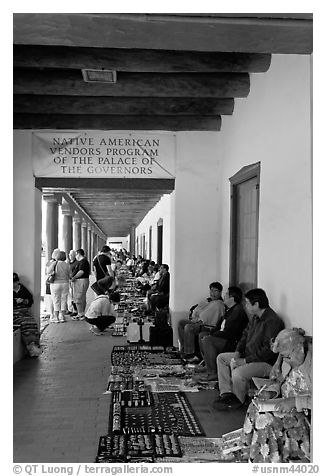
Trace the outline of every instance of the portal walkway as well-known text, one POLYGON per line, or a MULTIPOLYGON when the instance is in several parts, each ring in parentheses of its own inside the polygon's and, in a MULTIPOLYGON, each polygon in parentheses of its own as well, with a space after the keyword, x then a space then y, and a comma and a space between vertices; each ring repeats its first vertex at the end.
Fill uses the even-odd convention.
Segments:
MULTIPOLYGON (((14 424, 13 428, 14 440, 13 459, 14 463, 91 463, 95 461, 100 436, 107 434, 109 413, 110 395, 103 395, 110 372, 110 357, 113 346, 126 344, 126 337, 112 337, 110 331, 99 337, 89 332, 89 323, 69 320, 63 324, 49 324, 42 333, 41 343, 44 349, 44 354, 37 359, 26 358, 14 365, 14 391, 13 396, 14 424)), ((208 437, 219 437, 224 433, 241 427, 244 419, 244 410, 238 410, 231 413, 215 412, 210 405, 216 396, 216 390, 187 394, 208 437)))

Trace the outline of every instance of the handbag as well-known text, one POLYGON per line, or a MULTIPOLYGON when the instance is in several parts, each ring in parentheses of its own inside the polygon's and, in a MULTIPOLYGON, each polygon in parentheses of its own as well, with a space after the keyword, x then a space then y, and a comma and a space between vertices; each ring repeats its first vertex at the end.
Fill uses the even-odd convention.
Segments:
POLYGON ((114 278, 109 275, 108 275, 107 271, 104 270, 98 257, 98 255, 96 258, 100 267, 100 268, 105 276, 95 282, 90 286, 93 291, 98 295, 104 294, 107 290, 112 284, 114 280, 114 278))
POLYGON ((110 276, 106 276, 95 282, 91 285, 91 289, 98 295, 106 294, 104 293, 111 287, 113 282, 113 278, 110 276))
MULTIPOLYGON (((96 258, 100 267, 100 268, 103 273, 105 277, 108 276, 108 272, 104 270, 98 257, 98 255, 96 258)), ((103 277, 102 279, 104 279, 103 277)))
POLYGON ((48 276, 46 280, 46 284, 50 284, 54 283, 55 279, 55 273, 56 275, 55 270, 57 265, 57 261, 55 265, 55 266, 52 272, 48 276))

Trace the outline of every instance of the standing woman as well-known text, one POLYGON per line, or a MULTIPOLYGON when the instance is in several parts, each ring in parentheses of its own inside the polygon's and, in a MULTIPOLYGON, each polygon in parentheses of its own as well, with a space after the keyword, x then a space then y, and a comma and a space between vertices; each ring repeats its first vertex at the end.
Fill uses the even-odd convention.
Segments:
MULTIPOLYGON (((50 322, 53 322, 54 318, 54 313, 53 302, 51 294, 50 285, 49 283, 46 283, 45 302, 47 314, 48 315, 50 316, 50 322)), ((51 265, 52 264, 56 262, 60 252, 59 248, 57 248, 52 251, 51 259, 46 263, 45 268, 45 272, 46 278, 49 274, 49 269, 51 265)))
POLYGON ((64 314, 67 310, 67 302, 69 289, 70 267, 66 261, 66 253, 61 250, 58 256, 57 261, 51 264, 48 269, 48 274, 55 273, 55 277, 54 282, 50 284, 51 294, 53 300, 54 308, 54 322, 57 323, 61 322, 65 322, 64 314))

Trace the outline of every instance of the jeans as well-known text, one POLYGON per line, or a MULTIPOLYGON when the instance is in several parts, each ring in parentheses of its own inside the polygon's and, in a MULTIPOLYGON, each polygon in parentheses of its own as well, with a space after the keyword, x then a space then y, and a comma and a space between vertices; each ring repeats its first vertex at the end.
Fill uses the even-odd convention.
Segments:
POLYGON ((254 362, 246 364, 236 368, 232 372, 231 370, 230 363, 235 354, 232 352, 220 353, 217 358, 217 369, 220 394, 227 393, 232 393, 243 403, 248 392, 250 382, 252 377, 268 377, 272 366, 265 362, 254 362))
POLYGON ((195 339, 201 332, 206 330, 208 332, 209 328, 205 327, 202 323, 197 322, 193 322, 188 319, 181 319, 178 324, 178 328, 179 338, 181 349, 185 354, 193 354, 195 351, 195 339))
POLYGON ((200 347, 207 369, 209 376, 217 376, 217 357, 219 354, 224 352, 228 344, 227 340, 220 337, 215 337, 210 335, 206 333, 201 333, 199 336, 200 347))

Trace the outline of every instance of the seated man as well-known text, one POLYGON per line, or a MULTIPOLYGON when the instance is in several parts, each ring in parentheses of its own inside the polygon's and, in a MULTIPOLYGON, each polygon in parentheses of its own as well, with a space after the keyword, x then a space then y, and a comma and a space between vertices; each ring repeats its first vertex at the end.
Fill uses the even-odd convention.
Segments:
POLYGON ((259 288, 248 291, 245 295, 245 304, 247 313, 251 318, 248 325, 244 331, 234 353, 222 353, 217 356, 217 368, 220 396, 213 404, 214 409, 221 411, 240 407, 245 401, 249 386, 252 377, 268 377, 272 367, 276 360, 276 356, 272 351, 270 347, 270 343, 284 327, 282 319, 270 308, 268 299, 264 290, 259 288))
POLYGON ((22 341, 26 347, 26 349, 31 357, 37 357, 42 354, 43 350, 40 346, 40 332, 36 320, 30 315, 30 308, 33 303, 33 297, 26 287, 20 283, 18 274, 14 272, 13 275, 13 320, 14 324, 19 325, 21 332, 21 337, 22 341))
POLYGON ((223 287, 219 282, 212 282, 209 286, 210 297, 203 300, 197 305, 193 307, 189 319, 183 319, 178 322, 178 327, 180 346, 185 358, 191 362, 194 362, 199 359, 195 357, 195 337, 199 335, 199 333, 204 331, 209 332, 211 328, 215 327, 217 323, 224 315, 224 304, 221 297, 221 294, 223 287))
POLYGON ((201 379, 204 381, 212 381, 217 380, 217 373, 216 358, 220 353, 234 351, 238 342, 241 338, 242 334, 248 323, 248 317, 242 306, 242 292, 240 288, 232 285, 225 294, 224 299, 224 303, 227 309, 224 316, 217 324, 215 328, 211 329, 210 333, 202 332, 199 335, 199 345, 205 364, 207 375, 201 379))
POLYGON ((148 308, 149 312, 157 309, 161 309, 166 306, 169 302, 169 295, 170 281, 169 266, 166 264, 162 264, 160 267, 160 277, 156 284, 153 285, 151 290, 147 293, 148 299, 148 308))

